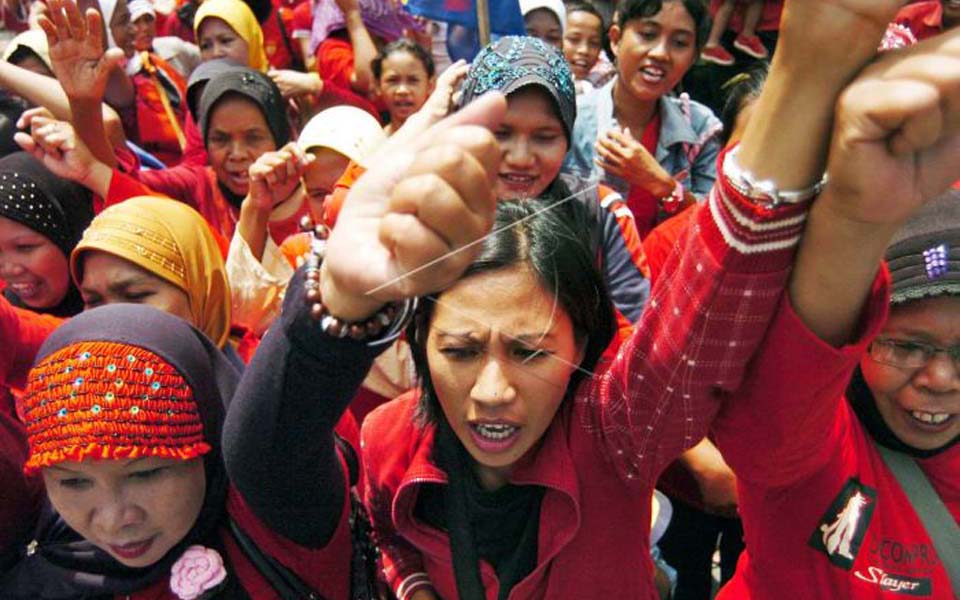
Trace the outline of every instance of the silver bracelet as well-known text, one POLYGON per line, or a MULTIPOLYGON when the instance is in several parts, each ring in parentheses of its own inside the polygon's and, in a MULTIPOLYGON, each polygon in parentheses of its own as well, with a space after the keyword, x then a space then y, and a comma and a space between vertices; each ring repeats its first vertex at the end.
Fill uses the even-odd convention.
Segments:
POLYGON ((770 180, 759 180, 751 173, 743 169, 737 161, 737 155, 741 146, 737 146, 726 153, 722 166, 722 174, 737 191, 752 201, 768 209, 775 209, 783 205, 791 205, 798 204, 811 200, 820 194, 829 181, 828 176, 825 172, 820 181, 807 188, 799 190, 780 190, 775 182, 770 180))

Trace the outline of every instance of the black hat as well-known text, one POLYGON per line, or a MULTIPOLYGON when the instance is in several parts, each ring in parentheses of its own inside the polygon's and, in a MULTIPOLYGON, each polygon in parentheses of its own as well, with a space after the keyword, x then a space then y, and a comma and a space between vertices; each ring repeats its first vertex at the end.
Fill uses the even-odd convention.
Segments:
POLYGON ((909 220, 895 236, 887 250, 886 256, 892 279, 891 304, 899 304, 923 298, 944 295, 960 295, 960 190, 953 189, 931 201, 909 220))

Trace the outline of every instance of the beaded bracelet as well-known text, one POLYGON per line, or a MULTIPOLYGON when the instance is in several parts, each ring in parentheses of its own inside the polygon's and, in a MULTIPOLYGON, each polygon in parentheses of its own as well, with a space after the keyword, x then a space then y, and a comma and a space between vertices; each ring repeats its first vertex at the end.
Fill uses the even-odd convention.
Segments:
POLYGON ((310 318, 319 322, 321 330, 333 337, 340 339, 348 337, 358 341, 367 340, 369 346, 377 346, 391 343, 398 338, 415 313, 418 302, 418 298, 411 298, 399 303, 389 303, 371 317, 359 322, 346 322, 330 314, 322 302, 322 295, 320 289, 320 269, 325 253, 326 241, 330 230, 322 224, 314 225, 309 216, 304 216, 300 222, 300 229, 312 233, 310 251, 305 258, 305 300, 310 308, 310 318))

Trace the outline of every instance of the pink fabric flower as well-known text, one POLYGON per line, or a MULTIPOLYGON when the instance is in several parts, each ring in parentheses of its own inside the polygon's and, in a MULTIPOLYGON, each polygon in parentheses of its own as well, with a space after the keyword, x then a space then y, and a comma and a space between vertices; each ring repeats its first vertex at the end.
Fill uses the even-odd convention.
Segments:
POLYGON ((222 558, 216 550, 198 545, 194 545, 187 548, 183 554, 174 564, 171 570, 170 589, 182 600, 194 600, 201 597, 205 592, 217 587, 225 580, 227 575, 222 558))

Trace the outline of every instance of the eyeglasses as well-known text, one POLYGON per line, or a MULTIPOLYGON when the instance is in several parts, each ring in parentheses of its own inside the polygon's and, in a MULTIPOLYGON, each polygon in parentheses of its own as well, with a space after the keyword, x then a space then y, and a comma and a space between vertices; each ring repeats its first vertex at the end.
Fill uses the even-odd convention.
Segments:
POLYGON ((960 372, 960 346, 944 348, 921 342, 896 340, 892 339, 875 339, 869 349, 869 355, 874 361, 896 367, 913 369, 926 366, 937 353, 946 353, 952 361, 956 369, 960 372))

